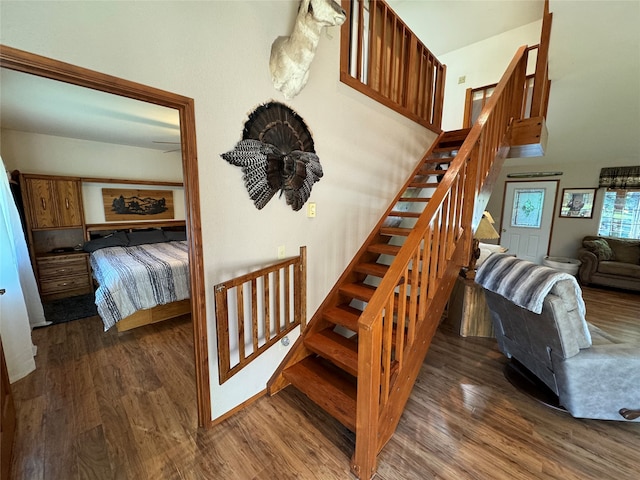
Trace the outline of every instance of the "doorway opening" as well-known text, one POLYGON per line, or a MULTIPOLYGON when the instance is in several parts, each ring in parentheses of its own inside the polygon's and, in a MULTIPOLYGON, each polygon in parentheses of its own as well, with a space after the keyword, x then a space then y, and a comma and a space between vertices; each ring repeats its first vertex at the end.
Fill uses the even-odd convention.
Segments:
POLYGON ((0 67, 55 80, 141 101, 176 109, 179 113, 182 150, 182 163, 185 198, 185 218, 188 235, 189 269, 191 292, 191 310, 193 329, 198 427, 208 427, 211 423, 211 406, 209 380, 208 347, 201 230, 198 171, 196 146, 194 101, 190 98, 94 71, 6 46, 0 44, 0 67))

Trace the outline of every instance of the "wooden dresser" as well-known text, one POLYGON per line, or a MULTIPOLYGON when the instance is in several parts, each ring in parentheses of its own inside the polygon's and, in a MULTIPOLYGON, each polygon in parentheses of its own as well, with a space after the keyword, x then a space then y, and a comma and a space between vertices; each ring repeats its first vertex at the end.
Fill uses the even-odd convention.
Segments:
POLYGON ((88 293, 92 292, 92 287, 87 254, 81 250, 74 250, 82 245, 84 238, 84 218, 81 193, 80 178, 26 174, 22 174, 20 178, 27 225, 27 234, 31 257, 42 300, 46 301, 88 293))

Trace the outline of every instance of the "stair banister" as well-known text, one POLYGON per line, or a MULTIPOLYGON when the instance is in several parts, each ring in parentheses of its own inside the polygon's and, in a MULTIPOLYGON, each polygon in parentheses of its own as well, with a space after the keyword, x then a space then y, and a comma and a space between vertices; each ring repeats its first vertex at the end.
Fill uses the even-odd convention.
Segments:
MULTIPOLYGON (((527 46, 519 48, 495 90, 433 195, 360 317, 358 325, 358 386, 356 428, 356 446, 351 469, 361 479, 371 478, 375 472, 377 455, 395 429, 437 325, 437 321, 444 308, 457 271, 470 256, 472 233, 478 224, 489 197, 497 172, 508 152, 507 132, 512 120, 518 118, 522 103, 526 73, 527 46), (409 275, 413 277, 412 287, 419 286, 420 295, 412 288, 408 306, 418 318, 409 318, 409 332, 412 327, 418 334, 413 340, 409 334, 403 353, 396 351, 402 361, 393 382, 387 361, 383 366, 383 353, 392 348, 391 335, 396 286, 405 289, 409 275), (415 282, 418 265, 422 265, 419 282, 415 282), (436 292, 444 293, 443 298, 436 298, 436 292), (425 322, 425 314, 432 322, 425 322), (427 312, 428 302, 432 310, 427 312)), ((407 301, 399 297, 399 311, 404 313, 407 301)), ((404 337, 405 328, 395 332, 404 337)))

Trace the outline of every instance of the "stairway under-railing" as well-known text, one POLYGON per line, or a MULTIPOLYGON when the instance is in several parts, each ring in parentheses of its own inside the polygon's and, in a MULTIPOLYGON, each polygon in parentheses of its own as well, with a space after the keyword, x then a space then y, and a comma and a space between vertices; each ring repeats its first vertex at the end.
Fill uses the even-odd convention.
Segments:
POLYGON ((371 478, 375 473, 377 455, 395 430, 441 316, 460 267, 469 259, 473 232, 479 222, 496 178, 509 149, 508 129, 513 120, 518 118, 522 108, 526 75, 527 47, 521 47, 512 60, 490 100, 484 108, 422 214, 365 308, 358 322, 358 372, 355 451, 352 461, 352 471, 361 479, 371 478))

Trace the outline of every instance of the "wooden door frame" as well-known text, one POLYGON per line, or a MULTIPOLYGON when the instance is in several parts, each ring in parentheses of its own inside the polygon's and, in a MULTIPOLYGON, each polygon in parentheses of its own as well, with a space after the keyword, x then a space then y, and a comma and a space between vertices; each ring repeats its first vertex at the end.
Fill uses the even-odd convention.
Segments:
POLYGON ((5 68, 138 100, 176 109, 179 113, 185 198, 185 215, 188 234, 191 296, 191 310, 194 339, 195 371, 196 377, 198 424, 201 428, 211 426, 211 405, 205 294, 204 267, 203 267, 199 186, 196 143, 194 103, 193 99, 45 57, 0 44, 0 68, 5 68))

